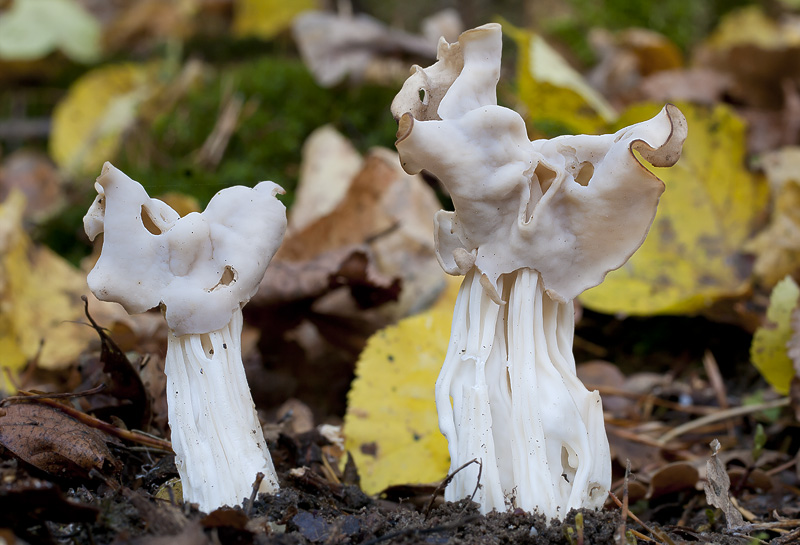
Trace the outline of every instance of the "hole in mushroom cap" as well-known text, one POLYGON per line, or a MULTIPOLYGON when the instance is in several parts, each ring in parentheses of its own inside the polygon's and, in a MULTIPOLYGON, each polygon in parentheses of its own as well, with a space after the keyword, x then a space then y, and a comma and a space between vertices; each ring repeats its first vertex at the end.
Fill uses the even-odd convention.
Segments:
POLYGON ((420 102, 424 105, 427 105, 428 101, 427 98, 427 94, 424 88, 420 88, 418 91, 419 97, 420 102))
POLYGON ((538 180, 543 194, 545 194, 552 184, 555 179, 557 174, 555 170, 540 162, 535 169, 534 174, 538 180))
POLYGON ((227 265, 223 272, 219 283, 226 286, 230 285, 236 281, 236 272, 231 266, 227 265))
POLYGON ((579 184, 587 187, 594 173, 594 165, 589 162, 584 162, 579 165, 579 171, 574 176, 574 180, 579 184))
POLYGON ((238 274, 234 268, 230 265, 226 265, 219 280, 217 284, 208 291, 213 291, 218 288, 222 286, 229 286, 237 281, 238 274))
POLYGON ((141 220, 145 228, 149 232, 154 235, 161 235, 163 232, 156 224, 150 212, 145 205, 142 205, 141 210, 141 220))
POLYGON ((588 496, 590 500, 594 500, 604 498, 607 494, 603 487, 599 483, 595 482, 590 482, 588 486, 588 496))

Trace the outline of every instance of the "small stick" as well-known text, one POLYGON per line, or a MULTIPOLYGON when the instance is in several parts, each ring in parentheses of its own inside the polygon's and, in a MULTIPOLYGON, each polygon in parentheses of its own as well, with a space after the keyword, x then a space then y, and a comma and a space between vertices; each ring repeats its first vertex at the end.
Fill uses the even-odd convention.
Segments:
POLYGON ((775 538, 768 543, 771 545, 784 545, 793 542, 797 541, 800 537, 800 527, 795 528, 788 533, 782 535, 775 538))
POLYGON ((80 392, 56 393, 50 393, 34 394, 34 393, 22 390, 17 391, 22 395, 10 396, 0 401, 0 407, 12 402, 47 399, 69 399, 93 395, 102 391, 106 388, 105 382, 101 384, 91 389, 80 392))
POLYGON ((472 459, 458 468, 452 473, 447 475, 447 476, 437 487, 432 494, 431 498, 424 511, 424 518, 428 518, 437 494, 446 488, 455 476, 458 473, 471 464, 475 463, 479 464, 478 484, 473 494, 471 499, 473 498, 478 489, 482 470, 482 463, 477 459, 472 459))
POLYGON ((633 535, 639 539, 640 539, 653 543, 658 543, 657 541, 652 538, 633 529, 631 529, 627 530, 633 534, 633 535))
POLYGON ((718 407, 700 405, 690 406, 686 406, 676 402, 662 399, 652 394, 644 394, 628 391, 614 386, 602 385, 587 383, 586 388, 590 390, 596 390, 605 395, 623 397, 633 399, 639 402, 648 402, 653 405, 657 405, 677 411, 686 413, 703 415, 712 413, 718 410, 718 407))
POLYGON ((678 426, 663 434, 657 441, 662 445, 688 432, 710 424, 770 409, 784 407, 790 405, 790 398, 786 397, 754 405, 742 406, 719 411, 713 414, 707 415, 678 426))
POLYGON ((254 481, 251 495, 249 499, 247 507, 245 513, 248 519, 250 518, 260 487, 265 476, 263 472, 258 472, 254 481))
MULTIPOLYGON (((727 397, 727 393, 721 373, 720 373, 718 364, 715 358, 711 352, 706 350, 704 354, 703 361, 704 367, 710 383, 715 393, 719 406, 724 409, 730 409, 727 397)), ((733 422, 729 420, 726 424, 728 431, 728 435, 734 437, 734 429, 733 422)))
POLYGON ((626 461, 626 469, 623 484, 623 499, 621 508, 622 520, 617 532, 616 540, 619 545, 626 545, 627 541, 626 536, 626 523, 629 510, 629 492, 628 485, 631 468, 631 463, 629 457, 626 461))
POLYGON ((476 485, 474 490, 470 498, 470 501, 474 501, 474 498, 477 493, 477 492, 480 487, 481 478, 482 474, 482 460, 478 460, 479 468, 477 477, 476 481, 476 485))
MULTIPOLYGON (((633 520, 644 528, 650 533, 654 536, 661 540, 662 545, 676 545, 664 532, 654 530, 650 528, 645 524, 632 512, 628 511, 628 516, 633 520)), ((616 496, 613 492, 609 492, 610 497, 614 500, 618 507, 622 508, 623 504, 616 496)))
POLYGON ((649 446, 660 448, 664 448, 665 444, 660 442, 660 440, 638 433, 614 426, 609 426, 607 431, 621 438, 649 446))
POLYGON ((766 475, 773 476, 783 471, 791 468, 797 464, 797 457, 792 458, 792 459, 785 463, 770 469, 770 470, 766 471, 766 475))
MULTIPOLYGON (((171 443, 162 439, 158 439, 141 433, 122 429, 80 411, 70 406, 47 397, 32 399, 31 401, 53 407, 87 425, 124 440, 145 445, 172 453, 171 443)), ((26 402, 27 398, 21 396, 20 402, 26 402)), ((20 391, 19 393, 25 396, 28 392, 20 391)))

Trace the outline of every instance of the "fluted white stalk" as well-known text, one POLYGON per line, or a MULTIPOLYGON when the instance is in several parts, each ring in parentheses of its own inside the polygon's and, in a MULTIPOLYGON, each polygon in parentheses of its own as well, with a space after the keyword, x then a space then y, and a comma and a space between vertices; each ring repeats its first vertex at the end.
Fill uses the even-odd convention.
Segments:
POLYGON ((562 517, 572 508, 599 508, 605 500, 611 482, 610 457, 604 426, 601 400, 597 392, 589 392, 577 378, 572 348, 574 313, 572 303, 555 302, 545 293, 538 273, 529 268, 500 276, 499 287, 508 304, 498 305, 488 296, 474 270, 466 275, 456 301, 449 349, 436 385, 436 400, 440 428, 448 441, 452 471, 473 459, 479 459, 483 467, 469 466, 457 473, 444 495, 452 501, 472 495, 481 471, 481 485, 475 498, 485 512, 516 507, 562 517))
POLYGON ((231 322, 221 329, 203 335, 189 334, 177 336, 170 332, 165 363, 168 408, 172 445, 185 499, 198 504, 201 510, 210 511, 221 505, 239 505, 252 489, 258 472, 264 475, 259 492, 272 493, 278 490, 278 481, 261 428, 246 378, 241 356, 242 312, 234 312, 231 322))

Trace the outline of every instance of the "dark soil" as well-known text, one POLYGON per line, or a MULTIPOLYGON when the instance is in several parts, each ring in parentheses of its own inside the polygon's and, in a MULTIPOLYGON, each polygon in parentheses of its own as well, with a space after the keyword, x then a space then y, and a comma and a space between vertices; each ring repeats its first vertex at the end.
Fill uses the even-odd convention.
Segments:
MULTIPOLYGON (((0 536, 10 543, 123 543, 180 545, 209 543, 308 544, 409 544, 413 543, 571 545, 596 544, 620 545, 616 537, 628 528, 628 544, 649 539, 668 545, 689 542, 740 544, 752 541, 748 533, 764 539, 769 534, 743 530, 727 532, 721 520, 714 521, 714 511, 706 508, 699 492, 668 495, 648 504, 649 510, 641 514, 654 521, 645 527, 630 523, 624 528, 620 509, 613 506, 600 511, 571 511, 563 522, 520 511, 480 515, 477 505, 466 499, 452 504, 431 495, 433 487, 395 487, 376 499, 366 496, 357 485, 341 483, 355 477, 352 464, 341 474, 330 481, 322 467, 322 449, 330 444, 316 432, 296 436, 282 435, 271 447, 280 475, 282 488, 277 495, 262 495, 235 508, 221 508, 207 515, 175 499, 175 491, 167 485, 177 476, 172 455, 112 445, 114 453, 125 465, 125 471, 111 475, 95 470, 84 480, 59 480, 7 455, 0 469, 0 527, 5 527, 0 536), (684 526, 675 526, 676 519, 689 517, 684 526)), ((784 493, 742 495, 741 504, 768 518, 775 508, 785 517, 798 513, 797 496, 784 493)), ((798 532, 789 532, 783 538, 792 538, 798 532)))

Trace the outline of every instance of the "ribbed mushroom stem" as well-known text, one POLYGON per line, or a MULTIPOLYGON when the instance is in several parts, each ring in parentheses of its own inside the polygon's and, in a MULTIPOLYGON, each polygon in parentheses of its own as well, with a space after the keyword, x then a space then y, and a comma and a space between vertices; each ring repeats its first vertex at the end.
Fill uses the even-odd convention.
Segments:
POLYGON ((198 503, 201 510, 209 512, 223 505, 236 506, 252 493, 253 484, 259 471, 265 475, 260 488, 261 492, 275 492, 278 488, 278 482, 255 409, 242 362, 241 351, 242 311, 238 309, 227 326, 207 334, 176 336, 170 333, 166 361, 168 413, 171 430, 171 439, 182 484, 184 501, 198 503))
MULTIPOLYGON (((603 506, 610 484, 610 460, 599 393, 587 391, 576 375, 572 346, 574 327, 573 304, 553 301, 544 291, 539 274, 534 270, 523 268, 500 278, 498 287, 507 303, 499 306, 486 294, 474 269, 465 278, 456 302, 449 349, 436 386, 436 398, 440 427, 448 441, 452 471, 475 457, 482 461, 481 487, 475 498, 484 513, 516 507, 563 519, 571 508, 603 506)), ((450 501, 470 496, 475 489, 479 469, 473 465, 458 473, 446 490, 445 497, 450 501)))

